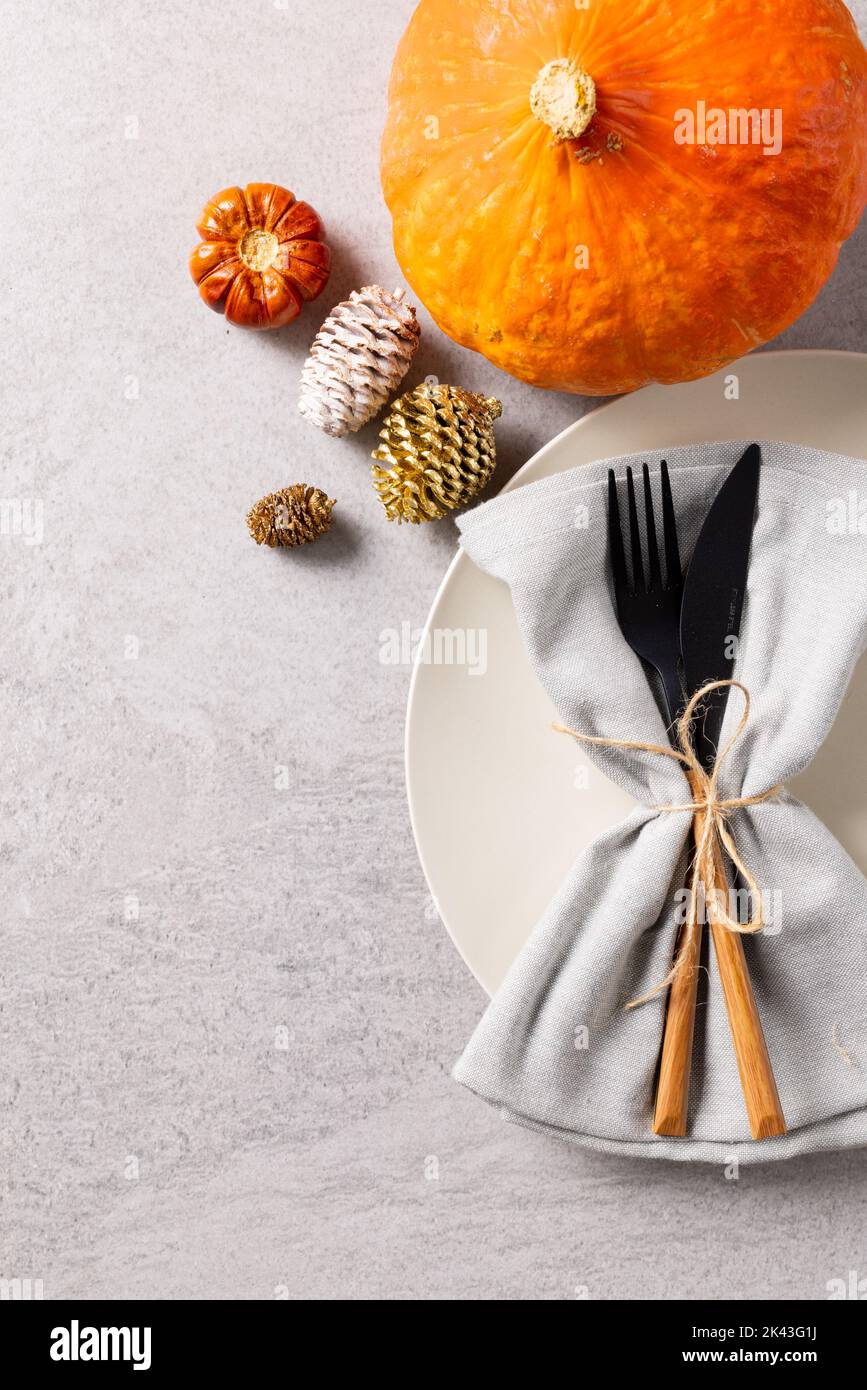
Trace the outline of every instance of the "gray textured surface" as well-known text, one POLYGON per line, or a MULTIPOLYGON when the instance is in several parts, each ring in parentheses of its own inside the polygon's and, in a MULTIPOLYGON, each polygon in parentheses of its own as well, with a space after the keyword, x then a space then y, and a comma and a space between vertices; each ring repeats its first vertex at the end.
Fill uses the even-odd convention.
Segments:
MULTIPOLYGON (((574 1298, 826 1296, 826 1281, 866 1267, 867 1155, 849 1154, 751 1170, 732 1182, 714 1168, 665 1167, 578 1153, 503 1124, 447 1075, 485 1002, 431 913, 408 825, 401 768, 408 669, 379 663, 381 629, 422 622, 456 539, 450 523, 411 532, 385 527, 365 469, 374 430, 346 443, 321 437, 294 413, 298 374, 309 340, 330 306, 360 282, 400 283, 376 176, 387 68, 412 0, 322 0, 312 8, 261 0, 241 12, 186 3, 2 3, 5 85, 0 127, 4 164, 3 496, 44 500, 44 543, 4 536, 2 859, 2 1278, 42 1278, 46 1297, 99 1296, 574 1298), (325 217, 337 262, 329 290, 295 327, 269 337, 229 330, 199 304, 185 267, 200 203, 222 185, 272 178, 308 197, 325 217), (339 522, 327 543, 295 555, 260 553, 245 534, 243 512, 263 491, 304 478, 339 498, 339 522)), ((500 479, 592 403, 540 394, 512 382, 430 329, 412 381, 430 372, 503 397, 500 479)), ((867 227, 861 225, 818 303, 777 345, 867 347, 867 227)))

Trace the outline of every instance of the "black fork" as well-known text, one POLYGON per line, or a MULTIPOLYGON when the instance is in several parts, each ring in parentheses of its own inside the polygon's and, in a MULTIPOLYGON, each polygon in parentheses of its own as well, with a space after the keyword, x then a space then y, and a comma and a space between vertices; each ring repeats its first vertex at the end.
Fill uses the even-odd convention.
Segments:
POLYGON ((627 566, 626 551, 620 519, 616 481, 612 469, 608 474, 608 512, 609 546, 618 622, 626 642, 640 658, 658 672, 663 685, 670 733, 685 704, 680 672, 680 616, 683 585, 675 518, 666 461, 661 462, 661 497, 663 549, 665 558, 665 578, 662 577, 649 469, 642 465, 647 555, 646 579, 632 468, 628 468, 626 477, 630 546, 631 580, 627 566))

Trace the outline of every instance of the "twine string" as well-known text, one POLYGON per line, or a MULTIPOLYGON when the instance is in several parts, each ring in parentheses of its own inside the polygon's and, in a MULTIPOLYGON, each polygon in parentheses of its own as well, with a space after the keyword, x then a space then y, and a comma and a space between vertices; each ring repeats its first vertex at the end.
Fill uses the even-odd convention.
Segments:
POLYGON ((726 823, 733 809, 764 803, 778 796, 782 789, 781 783, 755 795, 721 798, 718 789, 720 771, 731 750, 744 731, 749 720, 751 703, 748 689, 741 682, 731 679, 708 682, 691 697, 676 725, 676 745, 672 747, 641 741, 588 735, 557 723, 553 728, 586 744, 647 752, 675 760, 685 768, 694 799, 684 803, 652 805, 648 808, 660 813, 690 813, 693 817, 694 850, 689 886, 690 903, 689 912, 671 970, 653 989, 626 1004, 631 1009, 655 997, 674 982, 692 956, 692 950, 699 928, 699 902, 703 900, 711 926, 742 934, 758 933, 765 925, 762 896, 756 879, 740 855, 726 823), (693 741, 692 720, 699 706, 713 691, 734 686, 744 698, 741 719, 727 744, 717 754, 709 770, 700 763, 693 741), (732 916, 727 905, 728 893, 717 886, 726 882, 723 853, 749 890, 752 907, 748 922, 742 923, 732 916))

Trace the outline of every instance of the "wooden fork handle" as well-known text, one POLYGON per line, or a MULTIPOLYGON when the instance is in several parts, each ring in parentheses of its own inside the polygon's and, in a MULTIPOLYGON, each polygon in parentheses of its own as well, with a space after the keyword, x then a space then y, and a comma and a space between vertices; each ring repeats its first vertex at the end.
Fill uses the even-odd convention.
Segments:
MULTIPOLYGON (((701 936, 701 929, 695 932, 681 969, 670 986, 668 998, 652 1129, 655 1134, 682 1137, 686 1132, 701 936)), ((678 941, 677 952, 681 947, 685 927, 678 941)))
MULTIPOLYGON (((784 1135, 786 1126, 750 980, 741 937, 721 927, 711 927, 739 1073, 753 1140, 784 1135)), ((653 1133, 677 1136, 685 1135, 689 1089, 701 932, 697 930, 685 961, 669 992, 653 1126, 653 1133)), ((719 852, 715 854, 715 891, 728 895, 728 885, 719 852)), ((696 831, 701 834, 701 825, 697 822, 696 831)))
MULTIPOLYGON (((680 1137, 686 1134, 698 975, 702 936, 702 929, 700 924, 684 956, 682 966, 670 987, 664 1029, 652 1131, 657 1134, 680 1137)), ((693 847, 703 827, 702 817, 697 815, 693 831, 693 847)), ((698 799, 701 790, 690 775, 690 785, 694 797, 698 799)), ((679 936, 675 955, 681 951, 686 929, 685 925, 679 936)))

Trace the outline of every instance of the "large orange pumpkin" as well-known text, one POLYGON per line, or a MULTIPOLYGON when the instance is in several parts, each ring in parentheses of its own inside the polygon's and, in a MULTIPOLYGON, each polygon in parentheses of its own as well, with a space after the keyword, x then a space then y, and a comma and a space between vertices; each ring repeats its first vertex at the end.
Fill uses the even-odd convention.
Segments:
POLYGON ((382 154, 382 186, 393 217, 396 253, 405 275, 442 329, 517 377, 540 386, 590 394, 622 393, 653 380, 670 383, 706 375, 779 333, 808 306, 834 267, 841 242, 854 230, 867 199, 867 57, 847 8, 837 0, 583 0, 421 0, 395 56, 382 154))

